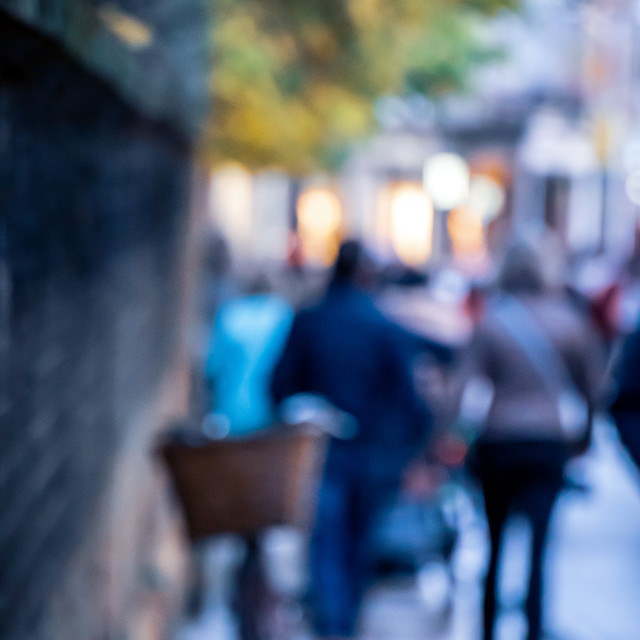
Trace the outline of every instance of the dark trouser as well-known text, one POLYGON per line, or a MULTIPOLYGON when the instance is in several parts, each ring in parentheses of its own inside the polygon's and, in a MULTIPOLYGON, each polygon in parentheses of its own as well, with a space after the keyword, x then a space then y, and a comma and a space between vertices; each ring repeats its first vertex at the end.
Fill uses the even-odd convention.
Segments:
POLYGON ((310 562, 312 603, 314 611, 314 623, 317 634, 322 637, 335 636, 350 637, 354 635, 363 597, 372 577, 372 537, 375 521, 390 492, 389 483, 353 468, 333 468, 326 473, 319 492, 316 523, 311 542, 310 562))
POLYGON ((491 545, 489 564, 486 580, 483 604, 483 640, 492 640, 496 621, 498 560, 506 522, 513 513, 521 513, 527 517, 532 527, 532 541, 530 555, 530 572, 526 603, 528 630, 527 640, 540 640, 542 617, 544 551, 552 510, 563 483, 563 470, 567 457, 567 451, 561 443, 532 441, 528 442, 488 442, 479 444, 476 452, 475 471, 482 487, 491 545))

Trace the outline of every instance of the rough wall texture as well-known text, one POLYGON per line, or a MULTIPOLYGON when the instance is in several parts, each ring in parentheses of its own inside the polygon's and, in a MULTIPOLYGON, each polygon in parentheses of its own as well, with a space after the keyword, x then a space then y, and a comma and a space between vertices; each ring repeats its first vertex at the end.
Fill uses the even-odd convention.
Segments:
POLYGON ((136 109, 157 119, 170 120, 173 127, 192 134, 197 133, 208 108, 210 61, 210 42, 208 31, 212 3, 206 0, 39 0, 0 0, 0 8, 42 32, 50 34, 97 76, 109 82, 136 109))
POLYGON ((108 88, 72 61, 55 43, 32 32, 0 12, 0 568, 0 636, 5 640, 32 638, 84 640, 133 636, 132 624, 138 637, 152 637, 162 626, 152 602, 179 564, 171 536, 161 532, 171 518, 165 507, 156 505, 164 496, 148 454, 154 432, 172 410, 172 378, 178 354, 186 212, 190 166, 188 145, 172 132, 137 115, 108 88))

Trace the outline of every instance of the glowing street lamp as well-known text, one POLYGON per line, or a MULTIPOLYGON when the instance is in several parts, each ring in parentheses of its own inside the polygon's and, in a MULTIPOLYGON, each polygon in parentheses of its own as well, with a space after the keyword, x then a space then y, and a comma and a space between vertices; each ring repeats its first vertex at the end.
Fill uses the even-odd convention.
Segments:
POLYGON ((435 208, 444 211, 450 210, 465 203, 469 194, 470 175, 468 166, 464 159, 456 154, 447 152, 433 155, 425 162, 423 175, 424 187, 431 199, 435 208))
POLYGON ((466 203, 469 196, 470 175, 469 168, 465 160, 456 154, 447 152, 434 154, 425 162, 423 172, 423 183, 425 191, 429 194, 435 210, 433 236, 433 249, 432 254, 435 259, 439 258, 446 245, 446 233, 445 218, 449 211, 466 203))

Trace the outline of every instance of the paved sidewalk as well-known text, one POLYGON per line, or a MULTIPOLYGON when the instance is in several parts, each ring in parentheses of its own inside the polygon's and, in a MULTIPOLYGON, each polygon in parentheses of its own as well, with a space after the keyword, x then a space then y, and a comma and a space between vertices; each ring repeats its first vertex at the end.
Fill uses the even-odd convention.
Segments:
MULTIPOLYGON (((546 620, 548 640, 637 640, 640 636, 640 475, 631 467, 610 426, 603 422, 597 427, 593 451, 581 461, 577 471, 589 487, 588 492, 569 491, 561 497, 553 519, 548 556, 546 620)), ((360 640, 477 640, 479 636, 481 585, 487 554, 487 542, 484 521, 463 497, 460 508, 463 526, 452 566, 453 583, 445 568, 437 564, 427 566, 415 577, 386 581, 373 588, 364 604, 360 640)), ((202 618, 182 626, 175 640, 237 640, 233 619, 227 605, 233 570, 241 552, 232 539, 223 539, 211 545, 208 561, 209 588, 202 618)), ((527 569, 525 558, 529 532, 523 522, 514 521, 510 528, 505 549, 505 567, 500 584, 503 613, 498 622, 498 640, 519 640, 525 636, 525 622, 519 610, 527 569)), ((304 583, 304 541, 292 531, 274 531, 267 541, 267 560, 275 584, 283 593, 298 594, 304 583)), ((310 640, 311 636, 303 624, 300 608, 291 603, 283 608, 283 640, 310 640)))

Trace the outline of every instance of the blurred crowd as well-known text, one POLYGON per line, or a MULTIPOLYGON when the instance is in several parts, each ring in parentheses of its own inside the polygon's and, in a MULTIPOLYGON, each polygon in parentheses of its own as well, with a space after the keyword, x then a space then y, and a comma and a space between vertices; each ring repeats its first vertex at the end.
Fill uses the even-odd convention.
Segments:
MULTIPOLYGON (((343 241, 332 269, 320 272, 296 268, 234 270, 222 238, 211 239, 201 286, 200 324, 193 343, 193 414, 210 439, 247 439, 268 433, 276 424, 315 421, 327 428, 329 443, 315 505, 308 557, 309 579, 304 597, 315 636, 335 640, 356 637, 363 596, 383 570, 385 532, 402 539, 401 504, 413 501, 432 504, 444 479, 454 477, 477 496, 489 529, 490 551, 483 596, 482 640, 493 640, 498 604, 496 593, 505 526, 512 514, 523 514, 531 523, 530 568, 524 605, 528 640, 542 640, 544 624, 544 555, 551 513, 561 490, 580 487, 580 480, 568 473, 569 465, 589 450, 595 416, 604 413, 611 415, 632 458, 640 465, 640 262, 636 258, 621 266, 602 257, 568 260, 524 239, 513 239, 491 273, 476 281, 450 268, 427 274, 396 264, 382 265, 358 240, 343 241)), ((436 539, 444 556, 451 551, 441 529, 421 532, 436 539)))

